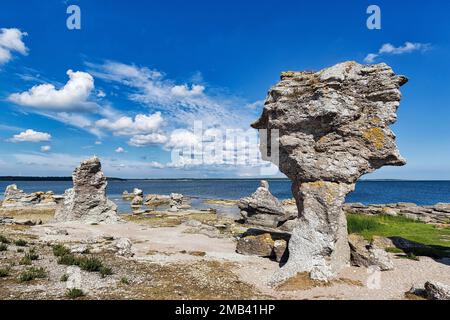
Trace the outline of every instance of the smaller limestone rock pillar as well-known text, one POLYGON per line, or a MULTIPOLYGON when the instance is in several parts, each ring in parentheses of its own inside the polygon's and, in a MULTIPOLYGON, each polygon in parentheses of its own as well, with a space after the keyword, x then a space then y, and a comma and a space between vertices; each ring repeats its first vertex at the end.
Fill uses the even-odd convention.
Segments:
POLYGON ((112 201, 107 198, 106 193, 107 181, 101 169, 101 165, 100 161, 96 156, 87 160, 81 162, 80 166, 76 168, 72 175, 73 181, 73 188, 67 189, 64 195, 64 200, 61 206, 56 210, 55 217, 55 221, 81 221, 87 223, 113 223, 121 220, 117 213, 117 207, 112 201))

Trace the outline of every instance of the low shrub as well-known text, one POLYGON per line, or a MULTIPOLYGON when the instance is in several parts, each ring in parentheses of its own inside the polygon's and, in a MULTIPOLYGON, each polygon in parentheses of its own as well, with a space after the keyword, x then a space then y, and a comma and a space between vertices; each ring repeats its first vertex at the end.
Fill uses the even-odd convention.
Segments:
POLYGON ((101 260, 95 257, 76 256, 70 253, 60 256, 58 260, 58 264, 66 265, 70 266, 71 265, 78 266, 82 270, 90 272, 100 272, 103 278, 107 275, 113 274, 111 268, 104 266, 101 260))
POLYGON ((104 278, 109 275, 112 275, 113 273, 112 269, 110 267, 102 266, 99 271, 102 278, 104 278))
POLYGON ((10 272, 9 268, 0 268, 0 278, 6 277, 9 276, 10 272))
POLYGON ((29 258, 27 259, 34 261, 32 260, 36 260, 40 257, 39 256, 36 252, 35 248, 31 248, 25 255, 25 258, 29 258))
POLYGON ((0 252, 3 251, 7 251, 8 246, 4 243, 0 243, 0 252))
POLYGON ((67 298, 74 299, 85 296, 85 294, 81 289, 73 288, 72 289, 68 289, 65 294, 67 298))
POLYGON ((67 282, 67 281, 69 277, 67 274, 63 274, 60 279, 61 282, 67 282))
POLYGON ((17 239, 19 240, 15 240, 14 243, 17 246, 23 247, 27 245, 27 241, 26 241, 22 239, 17 239))
POLYGON ((127 277, 123 277, 120 279, 120 283, 127 285, 131 284, 130 283, 129 279, 127 277))
POLYGON ((0 243, 7 244, 11 243, 10 242, 10 240, 8 240, 5 236, 1 235, 0 236, 0 243))
POLYGON ((69 266, 72 265, 78 265, 78 258, 76 257, 72 254, 66 254, 59 256, 57 263, 60 264, 69 266))
POLYGON ((97 258, 93 257, 82 257, 78 258, 78 266, 83 270, 90 272, 99 272, 103 266, 102 262, 97 258))
POLYGON ((47 274, 44 268, 40 267, 42 268, 30 268, 22 272, 19 277, 19 281, 22 282, 28 282, 38 278, 44 278, 48 275, 47 274))
POLYGON ((32 263, 31 259, 29 257, 25 256, 21 258, 19 262, 20 265, 31 265, 32 263))
POLYGON ((52 247, 54 256, 59 257, 70 254, 70 249, 66 247, 65 246, 60 244, 57 244, 52 247))

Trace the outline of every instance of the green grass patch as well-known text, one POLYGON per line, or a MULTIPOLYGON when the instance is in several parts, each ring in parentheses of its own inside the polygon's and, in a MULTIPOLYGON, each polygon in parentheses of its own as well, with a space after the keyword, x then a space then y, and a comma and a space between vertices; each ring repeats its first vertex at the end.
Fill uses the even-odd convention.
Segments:
POLYGON ((14 243, 17 246, 21 247, 25 247, 27 245, 27 241, 26 241, 22 239, 17 239, 19 240, 15 240, 14 243))
POLYGON ((100 272, 103 267, 102 261, 97 258, 93 257, 82 257, 78 258, 78 266, 83 270, 90 272, 100 272))
POLYGON ((52 247, 52 248, 54 256, 59 257, 70 254, 70 249, 66 247, 65 246, 60 244, 57 244, 52 247))
POLYGON ((109 275, 112 275, 113 273, 112 269, 110 267, 102 266, 99 271, 102 278, 104 278, 109 275))
POLYGON ((28 282, 38 278, 45 278, 47 275, 47 273, 44 268, 29 268, 21 273, 19 277, 19 281, 22 282, 28 282))
POLYGON ((60 264, 69 266, 72 265, 78 265, 78 259, 75 255, 71 254, 66 254, 59 257, 57 263, 60 264))
POLYGON ((6 236, 0 235, 0 243, 7 244, 11 243, 10 242, 10 240, 5 237, 6 236))
POLYGON ((9 276, 10 272, 9 268, 0 268, 0 278, 6 277, 9 276))
POLYGON ((67 282, 69 278, 69 276, 67 274, 63 274, 60 279, 61 282, 67 282))
POLYGON ((5 251, 7 251, 8 247, 5 243, 0 243, 0 252, 5 251))
POLYGON ((21 258, 19 262, 20 265, 31 265, 32 263, 31 259, 28 257, 25 256, 21 258))
POLYGON ((95 257, 77 256, 71 253, 60 256, 58 260, 58 264, 66 265, 70 266, 71 265, 78 266, 82 270, 90 272, 100 272, 102 277, 113 274, 112 269, 103 265, 103 262, 99 259, 95 257))
POLYGON ((67 298, 74 299, 85 296, 85 294, 81 289, 73 288, 72 289, 68 289, 65 294, 67 298))
POLYGON ((421 244, 429 246, 428 248, 414 248, 412 253, 417 256, 424 255, 437 258, 450 256, 450 242, 444 241, 450 237, 450 227, 438 227, 432 224, 428 224, 402 217, 396 217, 384 215, 378 215, 370 216, 354 214, 347 215, 348 228, 348 232, 362 235, 367 240, 372 240, 373 236, 394 237, 398 237, 421 244))
POLYGON ((401 254, 405 252, 402 249, 394 247, 389 247, 384 249, 386 250, 384 251, 391 253, 397 253, 401 254))
POLYGON ((29 258, 28 259, 33 261, 38 259, 39 257, 39 256, 36 251, 35 248, 31 248, 25 255, 25 258, 29 258))
POLYGON ((130 285, 130 282, 128 278, 127 277, 123 277, 120 279, 120 283, 126 285, 130 285))

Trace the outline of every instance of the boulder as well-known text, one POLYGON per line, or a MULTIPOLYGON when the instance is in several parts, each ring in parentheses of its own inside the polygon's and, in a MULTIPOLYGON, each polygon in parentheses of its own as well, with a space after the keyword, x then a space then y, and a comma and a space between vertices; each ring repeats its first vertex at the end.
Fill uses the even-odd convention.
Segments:
POLYGON ((283 281, 301 272, 308 272, 314 280, 327 280, 335 277, 340 270, 350 262, 350 252, 347 237, 346 217, 342 209, 346 195, 354 189, 357 179, 362 175, 386 165, 402 166, 407 162, 401 157, 395 143, 395 136, 389 127, 396 121, 396 113, 401 97, 399 88, 408 81, 405 77, 396 75, 389 66, 383 63, 374 65, 362 65, 355 62, 344 62, 317 72, 285 72, 281 74, 281 81, 271 88, 266 99, 261 117, 251 126, 256 129, 266 130, 264 135, 271 140, 261 139, 260 148, 264 159, 273 162, 288 177, 293 181, 292 190, 298 209, 298 222, 293 229, 289 244, 289 260, 274 277, 273 282, 283 281))
POLYGON ((117 255, 125 257, 132 257, 134 254, 132 250, 132 243, 130 239, 126 238, 119 238, 112 243, 111 246, 116 253, 117 255))
POLYGON ((145 200, 144 201, 147 206, 156 207, 163 205, 168 205, 170 202, 171 201, 170 196, 166 195, 165 195, 150 194, 145 196, 145 200))
POLYGON ((66 190, 63 203, 57 209, 55 215, 55 221, 63 222, 64 221, 81 221, 85 223, 114 223, 121 220, 117 213, 117 207, 112 201, 107 198, 106 193, 107 181, 101 169, 101 165, 100 160, 96 157, 81 162, 80 166, 76 168, 72 176, 73 180, 73 188, 66 190))
POLYGON ((286 260, 287 256, 287 241, 282 239, 280 239, 274 241, 273 251, 274 251, 276 261, 279 262, 286 260))
POLYGON ((7 187, 4 194, 4 199, 1 205, 2 208, 15 209, 21 209, 30 207, 51 208, 55 208, 57 204, 52 191, 44 192, 36 192, 29 194, 18 188, 16 184, 12 184, 7 187))
POLYGON ((130 201, 131 200, 136 196, 132 193, 129 193, 129 192, 125 190, 122 194, 122 199, 130 201))
POLYGON ((269 257, 273 256, 274 241, 269 233, 258 235, 252 235, 244 237, 239 239, 237 243, 236 251, 241 254, 248 255, 254 255, 262 257, 269 257))
POLYGON ((140 206, 142 205, 144 201, 142 197, 140 196, 135 196, 131 202, 131 206, 140 206))
POLYGON ((144 195, 143 190, 142 190, 138 188, 134 188, 133 190, 133 194, 134 196, 138 196, 143 197, 144 195))
POLYGON ((379 269, 383 271, 388 270, 392 270, 394 267, 392 260, 387 252, 383 249, 375 246, 367 241, 361 236, 354 234, 348 236, 351 254, 351 263, 356 266, 363 267, 370 267, 374 266, 379 267, 379 269))
POLYGON ((243 220, 248 224, 275 228, 286 221, 293 218, 292 214, 296 215, 297 212, 287 212, 279 200, 270 193, 269 186, 267 181, 263 180, 258 188, 251 196, 242 198, 239 201, 238 206, 243 220))
POLYGON ((184 198, 182 194, 176 193, 171 193, 170 198, 170 207, 169 211, 176 212, 180 209, 183 204, 183 200, 184 198))
POLYGON ((438 282, 432 281, 427 281, 424 286, 425 288, 425 292, 428 299, 435 300, 450 300, 450 286, 438 282))

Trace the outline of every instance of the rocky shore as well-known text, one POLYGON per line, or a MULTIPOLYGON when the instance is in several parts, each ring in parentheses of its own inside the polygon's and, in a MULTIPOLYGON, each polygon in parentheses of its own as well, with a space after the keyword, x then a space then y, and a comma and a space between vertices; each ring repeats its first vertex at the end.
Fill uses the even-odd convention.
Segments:
POLYGON ((378 204, 366 205, 359 203, 348 203, 343 206, 344 211, 348 213, 355 214, 378 215, 401 216, 414 220, 417 220, 425 223, 448 224, 450 223, 450 203, 440 203, 428 206, 420 206, 413 203, 378 204))
MULTIPOLYGON (((15 185, 8 186, 0 210, 0 299, 387 299, 426 299, 449 300, 450 248, 449 205, 419 206, 412 204, 365 205, 344 203, 346 195, 353 190, 358 177, 386 165, 405 165, 405 160, 400 156, 390 125, 394 123, 401 96, 399 88, 408 81, 405 77, 396 75, 386 64, 363 65, 353 62, 345 62, 317 72, 285 72, 278 83, 270 89, 261 117, 251 126, 257 129, 277 130, 280 154, 278 166, 292 181, 293 199, 278 200, 271 192, 267 181, 263 181, 254 193, 237 201, 241 216, 238 220, 217 214, 216 210, 199 210, 191 207, 190 198, 178 193, 167 195, 145 194, 138 186, 131 192, 125 191, 122 197, 130 202, 130 214, 118 215, 116 204, 107 197, 107 183, 99 159, 95 157, 83 161, 73 172, 73 185, 61 198, 50 192, 26 194, 15 185), (395 224, 395 228, 385 231, 388 224, 395 224), (31 217, 26 224, 18 218, 31 217)), ((230 202, 219 203, 209 199, 210 204, 228 206, 230 202)), ((267 145, 263 141, 260 145, 262 152, 267 145)))

